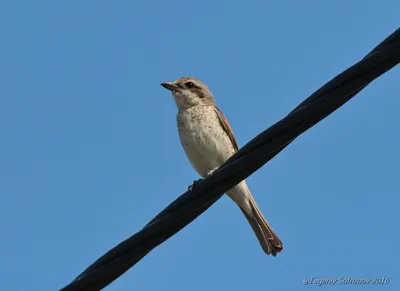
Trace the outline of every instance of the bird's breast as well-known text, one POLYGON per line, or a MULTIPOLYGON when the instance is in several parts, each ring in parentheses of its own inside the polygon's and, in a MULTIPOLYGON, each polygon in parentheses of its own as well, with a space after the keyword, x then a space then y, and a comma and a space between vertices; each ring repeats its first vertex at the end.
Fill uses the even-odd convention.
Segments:
POLYGON ((178 113, 177 119, 179 136, 182 145, 189 160, 194 168, 201 176, 205 177, 209 171, 223 164, 234 152, 230 139, 221 126, 217 115, 214 108, 211 106, 199 106, 187 109, 178 113))

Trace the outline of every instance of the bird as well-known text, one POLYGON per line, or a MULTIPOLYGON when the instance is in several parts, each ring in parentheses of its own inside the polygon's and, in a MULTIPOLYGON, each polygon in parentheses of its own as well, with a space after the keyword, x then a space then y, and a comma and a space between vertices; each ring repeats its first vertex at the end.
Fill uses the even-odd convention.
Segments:
MULTIPOLYGON (((180 142, 191 165, 201 177, 205 178, 210 175, 235 153, 239 150, 239 147, 228 120, 217 106, 213 95, 209 88, 202 82, 198 79, 193 77, 183 77, 172 82, 170 81, 161 83, 161 86, 171 91, 178 110, 177 117, 177 124, 180 142)), ((245 180, 244 180, 226 193, 237 205, 243 213, 254 232, 264 252, 269 255, 275 256, 283 250, 283 244, 277 235, 263 215, 249 189, 245 180)))

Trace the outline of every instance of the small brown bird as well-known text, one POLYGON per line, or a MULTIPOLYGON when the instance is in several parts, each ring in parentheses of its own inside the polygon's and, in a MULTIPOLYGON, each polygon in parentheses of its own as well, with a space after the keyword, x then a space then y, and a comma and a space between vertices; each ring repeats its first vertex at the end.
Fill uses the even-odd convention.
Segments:
MULTIPOLYGON (((184 77, 172 82, 165 82, 160 85, 171 91, 178 109, 177 120, 178 130, 181 143, 190 162, 194 169, 204 178, 211 174, 238 150, 239 148, 231 128, 226 118, 216 105, 214 97, 208 87, 199 80, 192 77, 184 77)), ((275 255, 284 249, 282 243, 272 228, 263 216, 254 199, 251 194, 245 181, 243 181, 227 192, 228 196, 237 204, 247 219, 259 241, 265 253, 275 255)))

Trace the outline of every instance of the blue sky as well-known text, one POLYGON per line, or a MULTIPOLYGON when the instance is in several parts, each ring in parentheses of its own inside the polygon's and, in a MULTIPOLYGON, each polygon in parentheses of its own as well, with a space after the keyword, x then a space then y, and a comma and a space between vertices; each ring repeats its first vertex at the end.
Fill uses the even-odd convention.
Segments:
MULTIPOLYGON (((218 105, 230 121, 240 146, 283 117, 304 99, 326 82, 366 55, 370 50, 398 27, 399 1, 291 1, 2 1, 0 8, 1 53, 0 58, 0 137, 0 227, 2 235, 0 246, 0 271, 3 290, 57 290, 68 283, 85 268, 108 250, 140 229, 162 209, 184 192, 197 175, 188 162, 179 142, 175 122, 176 108, 170 94, 158 84, 186 75, 196 76, 208 85, 216 97, 218 105)), ((308 290, 316 287, 301 284, 304 277, 327 278, 351 277, 357 278, 390 277, 394 279, 381 290, 395 290, 399 284, 398 270, 400 237, 398 232, 400 183, 399 176, 399 87, 400 68, 396 67, 374 82, 343 107, 300 137, 274 159, 247 180, 250 188, 261 209, 284 243, 285 250, 275 258, 264 255, 243 215, 228 198, 224 197, 185 229, 157 248, 105 290, 308 290)), ((375 286, 353 286, 352 290, 377 290, 375 286)))

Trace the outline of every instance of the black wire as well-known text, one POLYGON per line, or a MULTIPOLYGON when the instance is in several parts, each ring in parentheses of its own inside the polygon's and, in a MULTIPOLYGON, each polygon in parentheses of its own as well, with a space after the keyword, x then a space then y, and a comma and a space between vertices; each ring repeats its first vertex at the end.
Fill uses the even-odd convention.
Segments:
POLYGON ((352 98, 375 79, 398 64, 400 60, 400 28, 394 32, 359 62, 340 74, 311 95, 284 118, 260 134, 243 147, 213 174, 197 184, 191 192, 186 192, 173 202, 153 219, 140 231, 118 245, 101 257, 78 276, 73 282, 61 289, 62 291, 83 290, 100 290, 111 283, 139 261, 153 249, 179 231, 205 211, 227 191, 256 171, 291 143, 298 136, 333 112, 352 98))

